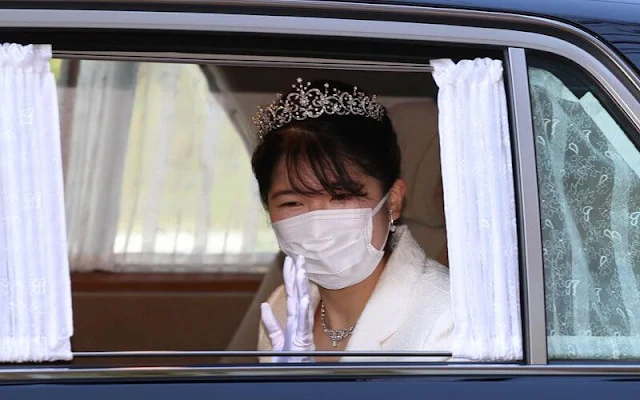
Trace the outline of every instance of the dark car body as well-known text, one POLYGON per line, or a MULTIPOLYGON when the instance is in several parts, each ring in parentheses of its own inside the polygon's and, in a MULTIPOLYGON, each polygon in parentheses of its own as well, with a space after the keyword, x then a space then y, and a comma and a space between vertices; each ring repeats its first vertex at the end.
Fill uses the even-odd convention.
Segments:
MULTIPOLYGON (((525 32, 553 38, 583 50, 608 69, 601 80, 616 79, 613 89, 625 89, 620 98, 640 101, 640 2, 628 0, 526 0, 502 1, 480 0, 328 1, 282 0, 210 1, 206 0, 74 1, 24 1, 0 1, 0 31, 4 42, 51 42, 59 55, 94 50, 105 52, 179 52, 204 54, 222 51, 261 55, 261 48, 250 43, 257 38, 265 41, 265 47, 279 46, 280 54, 301 54, 331 58, 338 38, 347 40, 348 34, 337 32, 333 38, 329 27, 310 26, 307 34, 296 33, 292 26, 282 25, 280 32, 268 31, 262 26, 256 26, 250 41, 237 40, 233 49, 227 45, 241 31, 252 31, 248 26, 234 31, 228 26, 217 31, 230 41, 210 41, 212 15, 240 18, 251 16, 306 17, 321 25, 324 19, 345 19, 363 22, 429 24, 497 30, 493 46, 500 42, 503 32, 525 32), (193 25, 178 24, 174 18, 177 14, 194 16, 193 25), (298 34, 302 40, 279 42, 281 38, 298 34), (192 39, 191 48, 184 43, 192 39)), ((523 236, 523 300, 528 309, 524 316, 526 357, 522 364, 475 364, 367 363, 343 365, 293 365, 281 366, 216 365, 157 367, 80 367, 61 365, 17 365, 0 367, 0 399, 191 399, 240 398, 265 399, 445 398, 538 399, 574 397, 584 399, 615 398, 637 398, 640 387, 640 363, 548 362, 544 350, 544 301, 540 282, 526 266, 540 257, 540 249, 525 232, 523 236)), ((380 39, 398 40, 398 35, 380 31, 380 39)), ((386 54, 376 54, 377 59, 384 60, 386 54)), ((540 46, 551 49, 554 43, 540 46)))
POLYGON ((598 37, 625 57, 634 65, 636 69, 640 69, 640 53, 639 47, 640 23, 638 17, 640 2, 635 1, 579 0, 557 1, 550 0, 494 1, 444 1, 434 2, 415 0, 402 3, 425 6, 450 7, 464 9, 492 11, 543 17, 567 22, 598 37))

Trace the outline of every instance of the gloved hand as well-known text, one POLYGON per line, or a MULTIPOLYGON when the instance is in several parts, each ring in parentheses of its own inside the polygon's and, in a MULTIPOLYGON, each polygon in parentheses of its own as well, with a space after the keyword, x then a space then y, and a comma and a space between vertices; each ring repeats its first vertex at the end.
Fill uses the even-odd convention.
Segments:
MULTIPOLYGON (((310 306, 310 292, 304 257, 299 255, 295 261, 290 257, 286 256, 283 268, 284 283, 287 299, 287 325, 284 331, 278 322, 269 304, 265 302, 261 304, 262 321, 272 343, 273 351, 315 351, 315 345, 313 339, 313 313, 310 306)), ((276 356, 272 358, 272 362, 288 363, 299 362, 314 362, 313 356, 298 356, 294 357, 286 356, 276 356)))

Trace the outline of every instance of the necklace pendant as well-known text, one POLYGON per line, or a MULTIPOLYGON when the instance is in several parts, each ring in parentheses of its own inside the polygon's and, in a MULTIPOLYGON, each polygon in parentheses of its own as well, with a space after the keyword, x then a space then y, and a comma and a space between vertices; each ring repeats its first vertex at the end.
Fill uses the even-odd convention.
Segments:
POLYGON ((355 327, 355 325, 347 329, 339 329, 333 330, 328 328, 325 318, 325 314, 324 301, 321 304, 321 315, 320 313, 321 318, 322 328, 324 332, 330 339, 333 347, 335 348, 338 346, 338 342, 342 341, 343 339, 347 339, 352 333, 355 327))

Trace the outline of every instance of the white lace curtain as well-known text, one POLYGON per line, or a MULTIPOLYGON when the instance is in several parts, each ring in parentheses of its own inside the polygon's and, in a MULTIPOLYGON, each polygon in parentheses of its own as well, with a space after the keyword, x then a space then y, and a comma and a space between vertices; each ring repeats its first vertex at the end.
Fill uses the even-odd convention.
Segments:
POLYGON ((439 128, 442 168, 453 312, 455 327, 452 346, 453 358, 489 361, 518 360, 522 358, 522 341, 519 298, 517 235, 515 213, 514 185, 507 109, 501 61, 487 59, 465 60, 456 63, 445 59, 432 61, 434 79, 438 86, 439 128))
POLYGON ((66 188, 72 270, 81 270, 185 272, 231 270, 251 271, 264 269, 275 256, 277 245, 260 204, 247 150, 244 143, 199 66, 186 64, 118 62, 81 60, 76 90, 66 90, 64 94, 75 98, 63 104, 73 104, 69 135, 66 188))
POLYGON ((70 281, 67 254, 58 110, 55 79, 49 68, 51 46, 4 44, 0 48, 0 328, 0 362, 15 362, 67 360, 71 358, 70 339, 73 332, 70 281))
POLYGON ((640 155, 637 149, 590 91, 578 97, 550 72, 537 68, 529 68, 540 192, 549 356, 556 359, 580 358, 585 359, 638 359, 640 355, 640 245, 640 155))
POLYGON ((66 166, 65 187, 70 259, 73 270, 112 269, 114 265, 114 246, 118 223, 123 172, 133 105, 137 68, 137 63, 127 62, 82 60, 76 90, 65 89, 61 96, 61 104, 72 104, 72 109, 62 114, 71 120, 62 125, 70 127, 71 132, 64 137, 69 139, 66 166))

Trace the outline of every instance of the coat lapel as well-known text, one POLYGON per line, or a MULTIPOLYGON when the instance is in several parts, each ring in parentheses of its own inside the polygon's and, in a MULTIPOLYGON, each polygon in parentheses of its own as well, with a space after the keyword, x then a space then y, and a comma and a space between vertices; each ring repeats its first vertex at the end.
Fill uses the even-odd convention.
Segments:
POLYGON ((424 253, 412 237, 406 226, 399 226, 395 234, 397 238, 393 251, 377 284, 358 321, 345 350, 370 351, 381 350, 381 343, 396 332, 405 318, 415 285, 419 277, 423 273, 426 260, 424 253))

